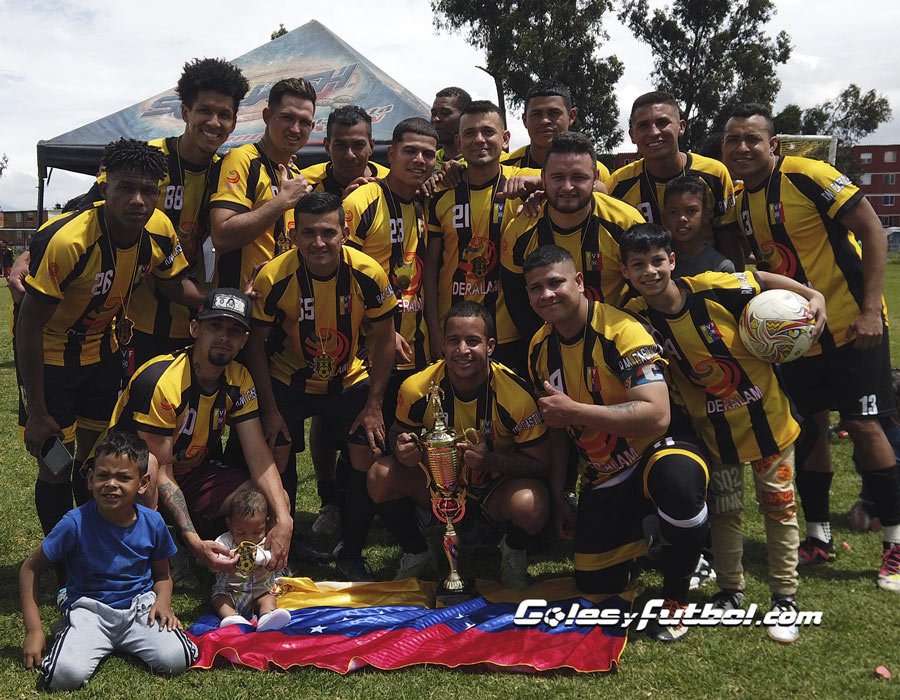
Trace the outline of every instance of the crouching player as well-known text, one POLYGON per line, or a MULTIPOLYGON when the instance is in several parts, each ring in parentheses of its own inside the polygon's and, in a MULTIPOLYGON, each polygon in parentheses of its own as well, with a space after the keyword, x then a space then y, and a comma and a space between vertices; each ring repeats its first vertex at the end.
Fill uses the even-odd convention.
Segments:
MULTIPOLYGON (((585 297, 583 274, 577 271, 571 253, 557 246, 543 245, 527 257, 523 267, 530 304, 546 324, 531 339, 528 362, 534 384, 546 394, 537 401, 544 420, 551 429, 551 489, 555 525, 560 536, 571 538, 573 521, 575 544, 574 564, 576 585, 586 593, 621 593, 633 583, 636 560, 646 552, 642 520, 654 511, 659 517, 661 533, 668 544, 662 548, 663 592, 664 606, 674 617, 686 604, 689 582, 708 532, 706 490, 708 478, 705 460, 695 445, 667 436, 670 420, 669 394, 663 373, 665 363, 659 347, 644 325, 633 315, 585 297), (569 435, 577 450, 583 480, 576 516, 563 494, 569 435)), ((649 634, 660 641, 675 641, 688 632, 687 626, 652 624, 649 634)))
POLYGON ((40 668, 43 681, 50 689, 74 690, 85 685, 101 661, 112 652, 126 652, 147 663, 153 672, 173 675, 185 671, 197 657, 197 649, 181 630, 181 624, 171 608, 172 585, 168 560, 177 550, 160 514, 134 502, 149 484, 147 446, 135 435, 112 431, 95 448, 95 463, 88 473, 88 485, 94 499, 65 515, 23 564, 18 580, 26 632, 23 651, 25 668, 40 668), (53 564, 65 562, 68 573, 66 596, 60 607, 67 623, 56 637, 49 654, 42 659, 46 641, 38 607, 39 574, 53 564))
POLYGON ((442 352, 444 359, 407 378, 400 387, 395 420, 388 437, 393 456, 376 461, 369 473, 368 488, 378 513, 404 549, 397 578, 420 577, 435 565, 434 555, 416 525, 414 505, 430 510, 431 504, 424 474, 418 465, 423 458, 414 436, 435 426, 427 394, 433 382, 442 389, 445 421, 460 436, 466 428, 476 428, 481 438, 477 445, 464 440, 459 446, 465 467, 470 502, 479 504, 488 521, 506 533, 500 543, 502 584, 515 590, 527 587, 526 543, 529 536, 541 532, 549 517, 549 494, 542 479, 547 475, 548 454, 547 431, 527 384, 506 367, 489 359, 496 344, 493 320, 483 305, 464 300, 451 307, 443 328, 442 352))
MULTIPOLYGON (((645 224, 631 227, 620 240, 622 273, 642 297, 631 300, 626 307, 650 321, 666 351, 671 377, 695 429, 711 453, 709 501, 713 558, 721 591, 713 598, 716 606, 727 610, 742 607, 744 583, 742 559, 743 463, 751 463, 760 511, 764 516, 772 610, 796 610, 797 574, 799 535, 793 484, 794 444, 801 431, 770 364, 748 353, 739 337, 738 320, 745 306, 758 292, 771 288, 786 289, 807 298, 815 315, 817 335, 825 324, 825 300, 821 294, 787 277, 763 272, 734 274, 713 272, 672 280, 676 261, 670 233, 655 224, 645 224)), ((766 628, 771 639, 787 644, 799 638, 798 626, 791 624, 766 628)))

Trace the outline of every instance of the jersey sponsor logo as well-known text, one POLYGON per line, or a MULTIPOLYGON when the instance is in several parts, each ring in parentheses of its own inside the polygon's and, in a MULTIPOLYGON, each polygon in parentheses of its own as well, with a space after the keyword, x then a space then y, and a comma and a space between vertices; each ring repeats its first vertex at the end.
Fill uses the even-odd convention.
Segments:
POLYGON ((648 363, 654 362, 660 358, 660 349, 657 345, 641 347, 628 355, 621 358, 618 364, 620 372, 625 372, 635 367, 648 363))
POLYGON ((348 226, 349 225, 351 224, 354 218, 354 213, 350 209, 346 209, 348 210, 345 210, 345 222, 348 226))
POLYGON ((722 340, 722 335, 714 321, 709 321, 711 322, 699 326, 698 329, 705 339, 708 344, 712 344, 722 340))
POLYGON ((160 413, 164 418, 169 419, 174 421, 175 417, 175 407, 165 399, 162 399, 159 406, 160 413))
POLYGON ((458 264, 458 269, 465 271, 468 279, 480 280, 485 278, 496 268, 498 260, 494 243, 488 237, 473 237, 462 253, 462 258, 458 264))
POLYGON ((707 414, 710 415, 727 412, 738 408, 742 408, 751 404, 762 401, 763 397, 762 391, 759 387, 755 385, 749 389, 742 392, 736 392, 729 397, 707 401, 707 414))
POLYGON ((775 225, 780 225, 785 223, 785 210, 783 202, 778 202, 769 205, 769 214, 770 222, 775 225))
MULTIPOLYGON (((174 263, 175 259, 182 255, 182 248, 180 244, 176 244, 171 254, 165 258, 161 266, 161 267, 165 268, 170 266, 174 263)), ((142 271, 142 276, 146 274, 146 270, 150 269, 145 267, 142 271)))
POLYGON ((799 266, 795 253, 786 245, 772 241, 764 241, 760 246, 764 259, 769 265, 770 271, 774 273, 789 277, 794 277, 797 272, 799 266))
POLYGON ((404 254, 403 262, 392 269, 390 281, 399 301, 407 300, 408 304, 411 303, 410 298, 418 297, 421 289, 423 264, 421 259, 413 250, 404 254))
POLYGON ((586 475, 590 481, 595 481, 598 475, 609 475, 628 468, 635 464, 639 458, 639 453, 633 448, 629 447, 623 451, 602 462, 592 462, 587 466, 586 475))
POLYGON ((59 268, 57 263, 53 262, 49 262, 47 266, 46 276, 50 279, 54 281, 58 279, 59 272, 59 268))
POLYGON ((227 173, 226 178, 226 182, 231 185, 235 185, 240 182, 241 178, 239 172, 233 169, 227 173))
POLYGON ((257 392, 255 386, 242 393, 234 403, 233 408, 235 410, 239 410, 251 402, 257 400, 257 392))
POLYGON ((461 282, 453 281, 450 295, 457 296, 483 296, 494 292, 498 292, 500 287, 500 281, 480 280, 476 282, 461 282))
POLYGON ((528 430, 533 428, 544 422, 541 413, 537 411, 532 414, 518 423, 513 429, 513 434, 517 436, 528 430))
POLYGON ((584 270, 602 271, 603 267, 603 256, 601 252, 584 251, 584 270))
POLYGON ((691 369, 689 380, 696 385, 704 388, 707 393, 719 399, 724 399, 733 395, 737 392, 742 373, 738 365, 732 361, 710 357, 702 360, 694 365, 691 369))
POLYGON ((385 288, 378 294, 376 296, 376 305, 379 306, 383 305, 386 299, 392 296, 395 296, 392 286, 391 286, 390 281, 385 288))
POLYGON ((830 183, 827 189, 822 190, 821 195, 826 204, 830 204, 836 199, 836 195, 840 193, 850 182, 849 177, 842 175, 830 183))

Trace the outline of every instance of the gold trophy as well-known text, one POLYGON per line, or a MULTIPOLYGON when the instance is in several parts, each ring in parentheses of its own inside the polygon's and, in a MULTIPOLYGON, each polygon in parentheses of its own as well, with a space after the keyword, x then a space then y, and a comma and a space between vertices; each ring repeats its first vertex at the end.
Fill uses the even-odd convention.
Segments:
POLYGON ((445 526, 443 537, 443 549, 449 565, 449 575, 439 584, 436 596, 436 607, 448 607, 475 597, 474 581, 463 579, 458 572, 459 538, 454 525, 464 517, 466 505, 466 492, 465 469, 459 454, 458 444, 464 439, 474 444, 479 443, 479 435, 473 428, 466 429, 462 438, 444 423, 444 413, 441 402, 443 390, 432 382, 428 395, 434 421, 434 428, 420 437, 417 442, 425 460, 419 463, 425 473, 432 499, 432 508, 435 515, 445 526))

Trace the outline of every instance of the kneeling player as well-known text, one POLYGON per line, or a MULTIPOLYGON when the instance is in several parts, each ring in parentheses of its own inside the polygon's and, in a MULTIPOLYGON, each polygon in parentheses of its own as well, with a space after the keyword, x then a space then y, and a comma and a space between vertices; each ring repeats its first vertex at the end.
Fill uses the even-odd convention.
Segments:
POLYGON ((467 441, 460 443, 461 456, 466 468, 469 501, 479 504, 488 521, 506 532, 501 542, 501 580, 506 587, 520 589, 527 585, 526 536, 538 533, 547 522, 549 511, 548 491, 541 478, 547 475, 548 454, 547 431, 527 384, 503 365, 489 360, 495 346, 493 319, 482 305, 466 301, 455 304, 448 314, 443 331, 443 359, 409 378, 401 385, 395 420, 389 435, 393 456, 377 461, 369 473, 369 493, 384 523, 398 539, 404 551, 396 578, 419 577, 434 566, 434 557, 415 522, 414 504, 429 510, 431 506, 424 473, 418 466, 423 457, 414 437, 424 428, 431 430, 435 420, 429 409, 428 391, 433 382, 442 389, 446 423, 461 436, 465 428, 477 428, 481 439, 477 445, 467 441))
MULTIPOLYGON (((794 445, 801 431, 770 364, 748 353, 738 335, 738 320, 746 304, 764 288, 788 289, 808 299, 817 319, 819 333, 825 324, 825 300, 820 293, 786 277, 764 272, 734 274, 713 272, 672 280, 676 261, 669 232, 654 224, 645 224, 630 228, 621 238, 622 272, 642 298, 630 300, 626 308, 642 315, 651 323, 667 351, 671 376, 697 434, 702 437, 711 455, 709 498, 713 554, 720 591, 714 598, 716 606, 727 610, 742 607, 744 584, 742 559, 743 462, 751 462, 759 508, 764 517, 773 610, 796 610, 797 572, 799 536, 793 485, 794 445)), ((788 644, 798 639, 799 631, 794 623, 767 628, 769 637, 788 644)))
MULTIPOLYGON (((620 593, 632 584, 636 560, 647 551, 641 520, 655 510, 667 545, 662 548, 663 594, 666 609, 673 613, 685 606, 690 580, 708 531, 706 492, 708 478, 706 463, 695 445, 666 436, 670 420, 668 387, 663 376, 664 359, 653 337, 633 315, 584 297, 584 281, 569 252, 558 246, 541 246, 525 260, 524 271, 530 303, 545 323, 530 342, 529 361, 533 382, 547 394, 537 402, 551 433, 551 487, 555 524, 560 535, 571 538, 574 523, 576 584, 587 593, 620 593), (582 480, 577 515, 573 514, 563 492, 569 435, 577 449, 582 480)), ((688 627, 652 625, 651 635, 662 641, 673 641, 686 634, 688 627)))

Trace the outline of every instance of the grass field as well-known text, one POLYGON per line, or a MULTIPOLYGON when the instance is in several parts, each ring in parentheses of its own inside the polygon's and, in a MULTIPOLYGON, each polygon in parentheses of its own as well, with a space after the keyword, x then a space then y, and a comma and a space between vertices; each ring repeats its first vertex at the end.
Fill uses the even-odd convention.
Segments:
MULTIPOLYGON (((726 628, 694 629, 684 641, 666 647, 638 634, 631 634, 618 673, 596 676, 561 674, 540 676, 418 668, 397 672, 362 671, 344 677, 315 669, 264 673, 227 667, 189 673, 173 680, 153 677, 135 663, 116 657, 105 662, 87 688, 76 695, 82 698, 228 698, 234 700, 271 697, 410 698, 505 698, 529 696, 579 699, 589 696, 668 698, 900 698, 900 596, 877 590, 874 578, 881 550, 880 537, 849 532, 846 515, 858 492, 858 480, 850 464, 848 440, 833 444, 837 468, 832 493, 833 518, 839 553, 837 561, 826 567, 803 570, 798 598, 801 610, 822 610, 822 626, 802 629, 800 641, 788 647, 772 643, 760 628, 726 628), (876 677, 875 667, 885 664, 897 677, 890 682, 876 677)), ((17 437, 16 383, 8 331, 4 324, 0 342, 0 482, 0 699, 37 697, 36 674, 25 671, 20 664, 23 636, 17 591, 17 570, 25 555, 39 542, 41 534, 33 503, 34 464, 17 437)), ((768 609, 764 539, 761 518, 748 503, 745 561, 747 572, 747 601, 768 609)), ((176 592, 175 610, 187 624, 206 611, 207 591, 195 585, 176 592)), ((535 576, 567 573, 569 551, 561 548, 535 556, 530 571, 535 576)), ((317 503, 309 463, 302 454, 300 508, 308 528, 317 503)), ((366 554, 378 574, 388 576, 400 555, 398 548, 372 545, 366 554)), ((900 264, 888 264, 885 296, 895 310, 900 304, 900 264)), ((52 574, 45 577, 43 619, 46 626, 55 618, 52 574)), ((329 566, 312 565, 296 574, 324 578, 332 576, 329 566)), ((481 559, 470 564, 476 573, 496 571, 497 562, 481 559)), ((896 329, 892 341, 892 357, 900 359, 900 334, 896 329)), ((651 592, 660 580, 652 571, 643 577, 651 592)), ((702 603, 715 589, 708 587, 691 595, 702 603)), ((8 313, 9 297, 1 292, 0 311, 8 313)), ((375 542, 382 531, 375 529, 370 541, 375 542)), ((746 494, 754 493, 748 480, 746 494)))

